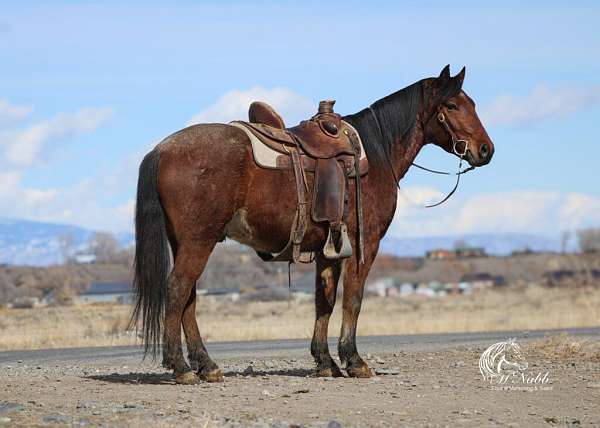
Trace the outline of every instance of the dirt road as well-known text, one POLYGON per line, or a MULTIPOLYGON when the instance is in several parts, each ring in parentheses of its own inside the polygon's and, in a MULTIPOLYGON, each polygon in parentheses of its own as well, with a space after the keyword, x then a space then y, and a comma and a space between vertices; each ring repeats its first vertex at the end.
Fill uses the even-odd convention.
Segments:
POLYGON ((175 385, 169 375, 150 361, 141 362, 140 349, 129 347, 0 352, 0 424, 20 426, 65 424, 70 425, 146 426, 285 427, 291 426, 324 427, 387 426, 600 426, 600 328, 567 330, 568 338, 540 340, 548 334, 555 338, 557 332, 507 332, 405 336, 361 337, 359 348, 378 375, 370 379, 312 378, 313 365, 306 340, 223 343, 209 344, 209 352, 225 372, 225 383, 188 386, 175 385), (496 385, 483 381, 478 365, 481 354, 488 346, 514 336, 522 346, 529 366, 527 372, 532 380, 537 373, 548 374, 545 381, 496 385))

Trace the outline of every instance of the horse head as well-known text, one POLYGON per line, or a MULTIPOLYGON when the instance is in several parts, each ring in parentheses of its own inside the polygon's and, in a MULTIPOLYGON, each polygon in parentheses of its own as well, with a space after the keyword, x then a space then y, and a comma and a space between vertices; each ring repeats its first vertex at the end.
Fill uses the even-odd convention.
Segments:
POLYGON ((466 160, 473 167, 483 166, 489 163, 494 153, 494 146, 475 110, 475 103, 462 89, 465 73, 465 67, 455 76, 450 76, 450 69, 447 65, 437 78, 432 79, 432 85, 433 95, 430 108, 433 113, 426 123, 424 131, 426 141, 434 143, 446 151, 466 160))

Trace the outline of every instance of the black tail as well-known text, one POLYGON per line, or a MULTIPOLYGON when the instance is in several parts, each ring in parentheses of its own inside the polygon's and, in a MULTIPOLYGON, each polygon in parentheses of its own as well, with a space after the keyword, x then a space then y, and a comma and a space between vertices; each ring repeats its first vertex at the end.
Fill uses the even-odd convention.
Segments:
POLYGON ((135 273, 133 285, 136 296, 130 326, 137 325, 139 318, 143 319, 141 329, 143 333, 145 355, 151 350, 154 358, 161 343, 167 288, 167 281, 170 269, 170 258, 168 238, 166 232, 165 215, 160 200, 157 188, 158 176, 158 170, 160 155, 156 149, 145 156, 140 166, 137 191, 137 198, 135 218, 136 247, 135 252, 135 273))

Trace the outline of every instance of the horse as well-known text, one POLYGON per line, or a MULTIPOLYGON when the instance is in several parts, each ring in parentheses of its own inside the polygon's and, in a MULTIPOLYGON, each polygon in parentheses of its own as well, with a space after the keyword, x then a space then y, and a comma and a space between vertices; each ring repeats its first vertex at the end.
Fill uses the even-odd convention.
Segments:
POLYGON ((484 380, 489 380, 490 382, 506 373, 510 373, 523 372, 528 368, 528 364, 522 354, 520 345, 515 342, 515 339, 509 339, 508 341, 496 343, 485 350, 482 354, 479 361, 479 368, 484 380))
MULTIPOLYGON (((176 383, 218 382, 223 380, 223 374, 207 352, 196 319, 196 283, 217 243, 229 237, 262 253, 278 253, 288 242, 296 208, 294 175, 291 170, 269 170, 258 167, 254 160, 249 138, 242 130, 229 124, 210 123, 190 126, 167 137, 145 156, 140 164, 135 215, 136 249, 133 287, 136 295, 130 323, 139 327, 143 338, 145 355, 150 352, 155 356, 162 344, 162 365, 173 372, 176 383), (189 365, 183 355, 181 332, 182 326, 187 346, 189 365)), ((362 378, 371 377, 373 372, 357 352, 356 332, 366 279, 384 236, 395 213, 399 183, 424 145, 431 143, 477 167, 489 164, 494 152, 494 146, 476 113, 474 101, 462 90, 465 68, 453 77, 447 65, 437 77, 423 79, 375 102, 361 111, 342 117, 359 133, 369 164, 369 173, 362 179, 363 235, 363 260, 332 260, 324 257, 322 250, 327 236, 327 227, 310 220, 301 246, 302 252, 314 252, 316 265, 315 306, 316 315, 310 350, 316 364, 316 376, 341 377, 343 373, 330 355, 327 339, 329 319, 336 302, 338 282, 343 275, 343 318, 338 347, 340 360, 348 376, 362 378)), ((350 183, 348 234, 353 242, 357 241, 355 183, 350 183)), ((314 176, 307 174, 308 188, 312 189, 314 176)))

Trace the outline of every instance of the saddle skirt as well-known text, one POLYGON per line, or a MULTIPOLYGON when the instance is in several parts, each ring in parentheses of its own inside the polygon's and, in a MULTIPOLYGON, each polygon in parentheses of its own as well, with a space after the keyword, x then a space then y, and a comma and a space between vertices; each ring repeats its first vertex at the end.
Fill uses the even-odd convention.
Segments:
MULTIPOLYGON (((289 146, 295 146, 295 142, 285 129, 280 129, 264 124, 239 121, 234 121, 229 124, 242 130, 248 137, 251 143, 254 160, 258 166, 268 169, 292 169, 289 153, 289 146)), ((301 144, 300 160, 306 172, 315 172, 315 159, 324 157, 323 152, 330 157, 335 157, 335 151, 340 148, 314 150, 313 145, 301 144), (313 157, 316 152, 317 157, 313 157)), ((365 175, 368 171, 368 163, 365 151, 360 136, 353 126, 342 120, 342 133, 347 129, 357 137, 360 149, 359 165, 360 164, 360 175, 365 175)), ((347 162, 345 166, 348 171, 352 169, 352 162, 347 162)), ((352 156, 345 148, 339 154, 352 156)), ((353 169, 349 176, 354 175, 353 169)))

